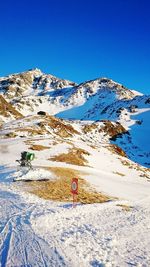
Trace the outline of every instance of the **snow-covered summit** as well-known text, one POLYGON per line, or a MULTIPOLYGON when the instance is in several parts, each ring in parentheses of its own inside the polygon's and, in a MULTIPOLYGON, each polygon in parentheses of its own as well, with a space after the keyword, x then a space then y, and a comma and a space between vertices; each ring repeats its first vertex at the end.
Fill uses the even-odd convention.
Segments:
POLYGON ((31 95, 39 95, 43 94, 43 95, 47 94, 48 91, 56 89, 61 89, 67 87, 75 86, 76 84, 73 82, 55 77, 55 76, 47 74, 45 74, 40 70, 36 68, 27 71, 7 76, 0 79, 0 93, 4 94, 6 98, 10 99, 19 97, 23 97, 31 95))
POLYGON ((97 79, 87 81, 82 83, 77 86, 78 90, 82 89, 86 89, 88 94, 92 95, 96 93, 102 93, 98 91, 100 91, 105 90, 103 89, 108 90, 111 92, 116 92, 119 98, 131 98, 135 96, 134 92, 128 89, 124 86, 123 85, 116 82, 111 79, 104 77, 100 78, 95 78, 97 79))
MULTIPOLYGON (((28 114, 35 113, 44 108, 45 111, 52 115, 57 114, 64 111, 69 110, 71 117, 78 118, 78 117, 75 111, 75 117, 71 115, 70 110, 79 107, 80 114, 84 118, 89 119, 97 116, 97 110, 98 114, 109 105, 121 99, 130 99, 134 98, 138 94, 128 89, 122 85, 110 79, 104 77, 92 80, 86 81, 78 85, 74 82, 69 81, 64 79, 61 79, 49 74, 45 74, 39 69, 35 68, 21 73, 14 74, 4 77, 0 79, 0 93, 4 96, 6 100, 12 103, 18 111, 25 115, 28 114)), ((60 113, 59 116, 63 116, 60 113)))

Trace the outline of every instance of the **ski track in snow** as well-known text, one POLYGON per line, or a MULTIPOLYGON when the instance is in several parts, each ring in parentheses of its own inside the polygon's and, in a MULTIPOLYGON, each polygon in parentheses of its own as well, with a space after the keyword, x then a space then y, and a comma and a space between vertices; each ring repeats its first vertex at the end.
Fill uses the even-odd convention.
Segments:
POLYGON ((19 187, 11 183, 1 182, 0 199, 1 204, 0 211, 0 266, 15 267, 31 267, 38 266, 42 267, 46 266, 51 267, 63 266, 72 267, 103 267, 120 267, 133 266, 150 267, 150 261, 149 250, 150 246, 150 218, 149 197, 136 202, 120 201, 109 202, 104 204, 80 205, 73 209, 71 204, 55 203, 51 201, 45 201, 27 193, 21 191, 19 187), (124 204, 132 206, 131 210, 127 212, 116 204, 124 204))
MULTIPOLYGON (((16 171, 16 167, 11 168, 4 166, 0 167, 0 267, 64 267, 128 267, 132 266, 143 267, 150 267, 150 208, 149 206, 150 184, 147 179, 142 178, 138 176, 135 170, 125 168, 114 155, 109 155, 103 147, 100 151, 94 152, 94 156, 88 156, 93 168, 87 167, 68 165, 64 163, 50 162, 45 160, 45 153, 42 159, 36 160, 37 166, 50 166, 72 168, 82 172, 86 171, 86 178, 97 190, 102 191, 113 196, 120 197, 122 200, 110 202, 103 204, 79 205, 73 210, 71 203, 57 203, 40 199, 26 192, 22 192, 21 183, 11 181, 20 174, 16 171), (119 206, 115 206, 119 203, 133 206, 129 212, 124 210, 119 206), (117 175, 114 171, 122 173, 124 176, 117 175)), ((13 153, 10 151, 9 162, 9 166, 13 163, 17 153, 24 149, 23 144, 15 142, 12 147, 12 142, 9 142, 9 148, 11 147, 13 153)), ((36 169, 23 177, 27 179, 37 175, 34 179, 45 176, 45 170, 40 169, 37 173, 36 169)), ((2 153, 2 160, 6 161, 8 154, 2 153)), ((78 146, 87 149, 86 145, 83 146, 81 142, 77 143, 78 146)), ((64 150, 65 146, 61 145, 61 150, 64 150)), ((59 148, 55 146, 55 151, 59 148)), ((50 180, 54 177, 50 175, 50 180)))
POLYGON ((150 214, 149 208, 142 211, 139 207, 134 207, 131 212, 126 212, 121 210, 120 207, 116 207, 114 203, 97 205, 91 205, 90 208, 87 204, 85 207, 79 206, 74 210, 67 209, 67 211, 61 210, 53 215, 42 216, 38 218, 32 223, 38 234, 41 234, 47 241, 49 237, 49 226, 51 228, 59 249, 68 259, 70 267, 85 266, 149 266, 150 262, 149 255, 150 236, 149 231, 149 222, 148 218, 150 214), (46 228, 38 227, 44 223, 46 228), (145 232, 148 236, 145 240, 145 232))
POLYGON ((43 209, 42 205, 38 206, 35 204, 29 204, 25 202, 24 198, 22 198, 18 195, 4 191, 0 191, 1 208, 0 212, 2 220, 0 226, 0 266, 7 266, 16 267, 25 266, 23 267, 32 266, 66 266, 65 261, 59 254, 53 244, 49 244, 43 239, 35 233, 30 222, 30 219, 33 214, 38 214, 39 210, 43 209), (6 209, 2 209, 3 206, 6 209))

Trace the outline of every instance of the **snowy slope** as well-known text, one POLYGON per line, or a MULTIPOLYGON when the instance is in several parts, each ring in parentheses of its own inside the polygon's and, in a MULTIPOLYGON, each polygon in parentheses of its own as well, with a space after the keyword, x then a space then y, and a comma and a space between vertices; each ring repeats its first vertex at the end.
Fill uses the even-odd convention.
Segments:
MULTIPOLYGON (((54 102, 53 91, 56 90, 56 95, 58 94, 57 99, 61 98, 57 92, 63 88, 66 89, 66 93, 68 89, 76 85, 76 83, 58 78, 52 75, 42 73, 42 71, 38 69, 33 69, 28 71, 16 74, 13 74, 6 77, 0 78, 0 94, 4 95, 6 99, 11 103, 24 115, 28 114, 33 113, 42 109, 42 106, 49 103, 49 99, 51 104, 54 102)), ((51 111, 51 106, 48 104, 48 108, 47 112, 52 114, 55 112, 51 111)), ((57 104, 58 100, 54 103, 57 104)))
MULTIPOLYGON (((42 109, 53 115, 61 111, 67 110, 76 107, 81 107, 83 112, 82 117, 88 118, 92 118, 94 112, 95 114, 95 109, 100 110, 104 109, 107 105, 113 103, 117 99, 124 99, 122 98, 130 99, 138 94, 129 90, 123 86, 109 79, 105 78, 100 78, 83 83, 79 85, 73 82, 66 80, 60 79, 54 76, 42 73, 39 69, 34 69, 29 71, 18 74, 11 75, 5 78, 0 78, 0 93, 4 95, 7 100, 9 100, 23 115, 34 113, 42 109), (99 104, 96 102, 100 102, 99 104)), ((78 114, 75 113, 74 118, 78 119, 79 110, 78 114)), ((65 118, 70 118, 70 115, 66 116, 65 114, 65 118)))
MULTIPOLYGON (((100 78, 82 83, 78 85, 73 82, 57 78, 54 76, 42 73, 39 69, 35 69, 18 74, 11 75, 0 79, 0 89, 1 97, 5 98, 13 108, 25 116, 28 115, 35 114, 42 110, 59 118, 75 120, 90 121, 108 120, 118 122, 122 124, 128 132, 129 135, 125 135, 120 138, 115 140, 115 144, 118 144, 126 153, 130 159, 147 167, 150 165, 149 156, 150 149, 148 137, 150 133, 149 122, 150 96, 145 96, 134 90, 129 90, 122 85, 106 78, 100 78)), ((3 122, 14 119, 12 116, 4 116, 0 113, 0 120, 3 122)))
MULTIPOLYGON (((77 122, 71 123, 77 132, 67 138, 61 137, 55 129, 46 128, 48 132, 43 135, 30 136, 26 131, 26 127, 35 127, 45 119, 41 117, 35 116, 17 120, 12 123, 6 123, 1 136, 0 149, 0 159, 3 166, 0 171, 0 266, 35 266, 39 267, 50 266, 54 267, 58 266, 75 267, 81 266, 86 267, 97 266, 114 267, 118 266, 126 267, 131 265, 148 267, 150 263, 149 250, 150 238, 149 234, 150 216, 149 199, 150 189, 148 177, 150 173, 122 157, 114 154, 107 149, 108 139, 103 132, 99 133, 97 137, 94 131, 103 127, 105 122, 97 122, 97 129, 92 124, 92 132, 89 132, 91 124, 77 122), (21 182, 12 183, 14 178, 24 179, 28 180, 32 179, 37 180, 45 178, 54 179, 54 176, 41 168, 42 166, 48 166, 70 168, 80 171, 83 178, 87 180, 96 190, 120 199, 103 204, 98 204, 82 205, 79 203, 76 208, 72 208, 72 203, 57 203, 40 199, 26 192, 25 185, 21 182), (77 166, 60 162, 55 162, 49 161, 50 157, 66 152, 72 145, 87 150, 90 154, 87 158, 88 162, 88 166, 77 166), (49 147, 48 150, 39 151, 35 151, 36 158, 33 164, 34 168, 41 167, 38 169, 25 174, 21 177, 16 168, 16 164, 15 160, 20 157, 20 152, 24 150, 28 150, 32 143, 49 147), (20 130, 15 138, 2 138, 7 134, 11 131, 16 132, 17 126, 20 130), (128 162, 129 166, 123 165, 124 160, 128 162), (20 138, 20 134, 25 136, 20 138), (24 132, 20 131, 24 128, 24 132)), ((68 122, 61 121, 61 123, 67 124, 68 122)))
MULTIPOLYGON (((125 267, 133 265, 136 266, 144 266, 148 267, 150 263, 149 249, 150 241, 149 229, 150 219, 149 197, 150 191, 149 183, 143 179, 139 180, 133 178, 127 179, 126 184, 132 188, 132 200, 128 201, 128 191, 126 186, 122 187, 122 191, 126 200, 115 201, 102 204, 78 205, 73 209, 71 203, 57 203, 50 201, 45 201, 23 191, 23 184, 12 184, 12 179, 14 175, 14 169, 9 169, 5 167, 0 169, 0 199, 1 203, 0 210, 0 266, 35 266, 39 267, 50 266, 54 267, 59 266, 74 267, 83 266, 87 267, 96 266, 114 267, 120 266, 125 267)), ((109 175, 109 180, 112 191, 116 186, 113 175, 109 175)), ((107 182, 104 178, 102 183, 98 181, 99 174, 97 175, 97 184, 102 188, 107 182)), ((118 178, 118 192, 121 190, 122 178, 118 178)), ((43 176, 45 171, 43 169, 43 176)))
POLYGON ((123 86, 109 79, 105 78, 99 78, 101 79, 92 80, 81 84, 77 86, 76 85, 76 90, 70 97, 67 101, 67 104, 71 106, 71 109, 65 111, 58 114, 57 115, 58 117, 65 118, 83 119, 86 120, 98 120, 100 117, 100 112, 108 106, 113 103, 120 99, 130 99, 137 95, 123 86))
POLYGON ((149 137, 150 131, 150 96, 141 96, 137 96, 130 100, 121 100, 115 103, 108 106, 104 113, 103 111, 100 117, 102 119, 107 119, 120 122, 128 131, 128 135, 121 136, 114 142, 119 145, 127 154, 132 160, 148 167, 149 167, 150 163, 149 161, 150 155, 149 137))
MULTIPOLYGON (((38 69, 34 69, 23 73, 11 75, 7 77, 0 78, 0 222, 0 266, 17 267, 63 267, 126 267, 130 266, 145 267, 150 267, 150 208, 149 204, 150 198, 150 147, 149 143, 150 121, 150 97, 129 89, 107 78, 100 78, 77 85, 73 82, 57 78, 51 75, 45 74, 38 69), (78 175, 90 184, 88 190, 99 192, 110 197, 111 201, 101 204, 96 203, 83 205, 79 202, 76 208, 72 208, 72 202, 57 202, 43 199, 29 193, 29 184, 32 183, 37 186, 47 180, 54 181, 60 178, 58 174, 47 170, 46 167, 53 169, 59 169, 67 174, 71 171, 78 171, 78 175), (20 169, 16 160, 20 159, 21 151, 28 151, 36 153, 32 170, 20 169), (36 113, 41 110, 47 112, 44 116, 36 113)), ((62 187, 58 190, 63 191, 62 187)))

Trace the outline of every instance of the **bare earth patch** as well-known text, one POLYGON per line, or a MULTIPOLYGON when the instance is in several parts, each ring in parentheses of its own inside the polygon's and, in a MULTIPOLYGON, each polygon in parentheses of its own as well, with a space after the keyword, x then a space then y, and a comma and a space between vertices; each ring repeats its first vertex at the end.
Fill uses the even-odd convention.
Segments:
POLYGON ((88 161, 84 158, 84 155, 89 155, 89 153, 83 149, 77 148, 76 149, 75 147, 71 149, 67 152, 69 153, 63 153, 57 156, 57 155, 49 159, 50 160, 59 162, 63 162, 75 165, 82 166, 87 166, 88 161))
POLYGON ((51 148, 46 146, 33 144, 33 145, 28 148, 32 150, 40 151, 51 148))
POLYGON ((72 178, 78 178, 79 185, 79 189, 77 201, 79 203, 85 204, 96 203, 102 203, 113 199, 101 193, 97 192, 91 188, 89 184, 82 178, 79 176, 81 175, 79 172, 72 169, 67 168, 51 167, 50 167, 46 169, 50 170, 53 173, 56 178, 56 180, 48 181, 35 181, 28 183, 27 190, 31 193, 35 194, 41 198, 57 201, 68 202, 72 202, 71 186, 71 182, 72 178))

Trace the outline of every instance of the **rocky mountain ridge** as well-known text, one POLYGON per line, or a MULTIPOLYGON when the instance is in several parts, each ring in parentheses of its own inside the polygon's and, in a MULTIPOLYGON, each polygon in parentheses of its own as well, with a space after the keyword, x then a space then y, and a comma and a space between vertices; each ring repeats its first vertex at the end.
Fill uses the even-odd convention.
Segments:
POLYGON ((16 74, 13 74, 6 77, 0 78, 0 90, 3 91, 4 95, 9 99, 21 96, 26 96, 32 93, 33 95, 37 95, 41 93, 43 94, 47 92, 47 90, 60 89, 62 88, 76 85, 76 83, 61 79, 51 75, 42 73, 41 70, 37 69, 31 69, 31 70, 24 72, 16 74))
POLYGON ((127 156, 131 159, 147 167, 150 165, 150 148, 148 138, 150 129, 149 128, 150 96, 143 95, 135 91, 127 89, 126 87, 107 78, 98 78, 94 80, 87 81, 78 85, 71 81, 60 79, 51 75, 42 73, 39 69, 34 69, 22 73, 10 75, 6 77, 0 78, 0 123, 4 133, 17 138, 21 137, 30 136, 49 135, 54 134, 58 131, 61 138, 69 138, 78 133, 80 136, 92 145, 104 143, 115 145, 123 149, 121 153, 127 156), (46 115, 44 121, 41 121, 42 115, 36 115, 41 111, 46 115), (14 136, 11 128, 18 124, 15 135, 14 136), (56 116, 49 121, 47 116, 52 116, 56 116), (20 125, 25 125, 29 121, 30 127, 22 126, 20 125), (35 116, 38 123, 34 123, 33 117, 35 116), (66 121, 70 128, 66 127, 66 121), (16 119, 16 123, 12 122, 16 119), (73 131, 71 127, 75 127, 73 131))
MULTIPOLYGON (((117 100, 122 99, 131 99, 137 95, 133 92, 122 85, 115 82, 110 79, 104 78, 100 78, 82 83, 78 85, 74 82, 66 80, 60 79, 54 76, 42 73, 40 69, 34 69, 28 71, 16 74, 10 75, 4 78, 0 78, 0 94, 2 94, 8 102, 9 102, 20 112, 28 114, 35 113, 40 110, 45 106, 46 112, 54 115, 60 112, 76 107, 83 106, 84 104, 88 106, 95 106, 102 111, 102 109, 106 108, 106 105, 110 104, 117 100), (98 102, 100 103, 98 106, 98 102)), ((86 113, 88 111, 86 107, 86 113)))

